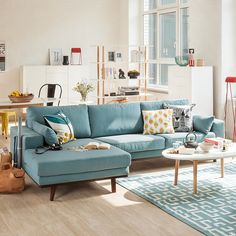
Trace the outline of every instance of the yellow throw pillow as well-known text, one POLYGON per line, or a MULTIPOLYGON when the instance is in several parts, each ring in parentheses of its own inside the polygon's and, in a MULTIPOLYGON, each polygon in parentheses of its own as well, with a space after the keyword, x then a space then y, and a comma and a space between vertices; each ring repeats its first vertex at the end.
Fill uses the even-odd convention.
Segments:
POLYGON ((143 134, 155 134, 174 133, 174 131, 172 119, 173 113, 173 109, 162 109, 162 110, 142 111, 144 123, 144 130, 143 134))

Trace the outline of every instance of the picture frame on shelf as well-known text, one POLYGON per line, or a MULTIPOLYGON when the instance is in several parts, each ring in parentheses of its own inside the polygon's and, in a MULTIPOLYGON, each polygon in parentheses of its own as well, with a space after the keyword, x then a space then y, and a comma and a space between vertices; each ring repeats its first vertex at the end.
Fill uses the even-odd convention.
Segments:
POLYGON ((0 42, 0 72, 5 72, 6 68, 6 46, 5 42, 1 41, 0 42))
POLYGON ((108 54, 108 62, 115 62, 116 58, 116 54, 115 51, 109 51, 108 54))
POLYGON ((50 47, 49 52, 50 65, 62 65, 63 60, 62 49, 60 48, 51 48, 50 47))
POLYGON ((116 57, 115 60, 118 62, 122 62, 122 53, 121 52, 117 52, 115 53, 116 57))

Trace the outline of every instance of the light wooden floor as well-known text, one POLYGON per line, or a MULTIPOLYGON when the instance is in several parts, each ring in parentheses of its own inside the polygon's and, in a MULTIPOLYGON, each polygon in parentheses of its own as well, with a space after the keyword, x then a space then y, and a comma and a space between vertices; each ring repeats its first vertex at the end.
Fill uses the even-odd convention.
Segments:
MULTIPOLYGON (((9 195, 0 195, 0 235, 9 236, 16 236, 14 235, 26 236, 37 235, 42 236, 46 235, 51 236, 68 236, 72 235, 81 236, 85 235, 98 236, 134 236, 166 236, 170 235, 193 236, 201 235, 200 233, 141 198, 121 187, 117 184, 117 193, 110 193, 110 181, 102 181, 87 183, 78 183, 66 186, 62 186, 58 188, 54 202, 49 202, 49 189, 39 189, 27 176, 26 182, 27 184, 26 190, 21 194, 9 195)), ((131 169, 131 174, 138 174, 146 172, 157 172, 174 167, 174 162, 166 160, 162 159, 133 162, 131 169)), ((9 145, 0 137, 0 146, 5 145, 9 145)))

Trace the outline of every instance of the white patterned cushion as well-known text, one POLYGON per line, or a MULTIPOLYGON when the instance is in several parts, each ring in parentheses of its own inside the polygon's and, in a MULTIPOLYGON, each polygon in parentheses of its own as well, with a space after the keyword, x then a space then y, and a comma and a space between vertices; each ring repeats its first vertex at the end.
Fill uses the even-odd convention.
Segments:
POLYGON ((197 104, 185 105, 171 105, 163 103, 163 108, 172 109, 173 109, 173 124, 175 132, 187 132, 192 131, 193 127, 192 115, 192 111, 193 107, 197 104))
POLYGON ((163 110, 143 111, 142 111, 144 123, 144 134, 157 134, 170 133, 174 133, 173 123, 172 122, 172 118, 173 110, 171 109, 163 109, 163 110))
POLYGON ((58 139, 59 143, 62 144, 75 139, 74 136, 74 132, 73 127, 70 120, 68 119, 64 113, 60 112, 58 114, 54 115, 44 115, 44 118, 49 127, 50 127, 56 132, 58 139))

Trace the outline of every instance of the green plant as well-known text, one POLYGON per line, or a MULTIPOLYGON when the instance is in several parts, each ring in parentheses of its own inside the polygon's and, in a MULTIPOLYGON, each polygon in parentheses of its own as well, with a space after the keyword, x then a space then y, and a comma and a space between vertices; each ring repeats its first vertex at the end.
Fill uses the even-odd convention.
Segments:
POLYGON ((86 101, 86 100, 88 93, 92 92, 95 89, 92 83, 82 82, 78 82, 74 88, 72 89, 75 91, 79 93, 80 93, 82 100, 82 101, 86 101))

